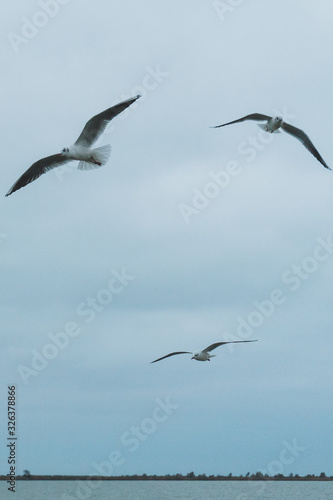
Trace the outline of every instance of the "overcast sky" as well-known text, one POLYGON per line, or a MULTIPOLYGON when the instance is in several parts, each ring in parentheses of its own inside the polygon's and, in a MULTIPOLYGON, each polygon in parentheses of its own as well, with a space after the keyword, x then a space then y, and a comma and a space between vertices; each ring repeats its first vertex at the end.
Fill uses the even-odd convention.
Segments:
MULTIPOLYGON (((329 0, 251 0, 200 1, 104 0, 19 0, 6 4, 7 16, 1 16, 2 50, 1 133, 2 141, 0 249, 1 253, 1 429, 7 436, 7 385, 17 384, 18 474, 28 468, 33 474, 172 474, 176 473, 243 474, 260 470, 268 473, 333 474, 332 389, 333 173, 323 167, 297 140, 284 133, 268 136, 252 121, 217 129, 208 128, 253 113, 278 114, 307 133, 329 166, 333 166, 332 142, 333 6, 329 0), (139 93, 143 96, 127 111, 113 120, 98 145, 112 143, 111 160, 103 168, 86 172, 76 170, 76 163, 65 169, 53 170, 5 199, 7 190, 32 163, 73 143, 90 117, 122 100, 139 93), (188 355, 176 356, 151 365, 151 361, 172 351, 197 351, 216 341, 258 339, 256 343, 219 347, 210 363, 197 362, 188 355)), ((1 473, 6 475, 8 450, 3 444, 0 450, 1 473)))

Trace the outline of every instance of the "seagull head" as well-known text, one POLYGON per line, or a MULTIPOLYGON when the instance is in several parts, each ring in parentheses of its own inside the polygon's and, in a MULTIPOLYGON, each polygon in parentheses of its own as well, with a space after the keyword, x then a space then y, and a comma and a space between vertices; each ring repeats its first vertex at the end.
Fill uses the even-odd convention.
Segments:
POLYGON ((283 118, 280 116, 276 116, 275 119, 275 124, 277 125, 281 125, 283 121, 283 118))
POLYGON ((60 154, 64 156, 68 156, 69 154, 69 149, 68 147, 64 147, 61 152, 60 154))

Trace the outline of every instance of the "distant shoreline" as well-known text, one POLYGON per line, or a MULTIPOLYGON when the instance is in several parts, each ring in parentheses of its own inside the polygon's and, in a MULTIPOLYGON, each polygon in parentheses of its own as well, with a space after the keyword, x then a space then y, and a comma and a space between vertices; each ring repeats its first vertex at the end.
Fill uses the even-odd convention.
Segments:
MULTIPOLYGON (((246 476, 234 476, 230 475, 226 476, 215 476, 213 475, 207 476, 203 474, 195 476, 192 472, 185 476, 180 474, 159 476, 161 475, 145 475, 105 476, 69 475, 31 475, 27 476, 19 475, 15 477, 15 480, 29 481, 34 480, 51 480, 56 481, 60 480, 65 481, 85 480, 100 481, 333 481, 333 476, 327 476, 322 473, 319 477, 312 474, 304 476, 295 475, 287 476, 280 474, 273 476, 264 475, 258 471, 257 473, 246 476)), ((9 479, 4 475, 0 475, 0 480, 4 481, 9 479)))

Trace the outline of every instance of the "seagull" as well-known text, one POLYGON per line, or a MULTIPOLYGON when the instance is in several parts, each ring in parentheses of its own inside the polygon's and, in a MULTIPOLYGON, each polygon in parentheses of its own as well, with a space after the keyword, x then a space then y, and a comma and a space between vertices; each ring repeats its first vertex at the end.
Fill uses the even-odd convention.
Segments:
POLYGON ((228 125, 248 120, 261 121, 267 121, 263 124, 256 124, 265 131, 271 133, 280 133, 280 128, 289 134, 293 136, 302 143, 319 162, 327 169, 331 170, 332 169, 328 166, 319 153, 308 136, 304 131, 289 124, 285 122, 281 116, 277 116, 271 117, 270 116, 258 113, 254 113, 245 116, 239 119, 220 125, 211 128, 219 128, 228 125))
POLYGON ((222 345, 233 343, 234 343, 254 342, 258 340, 244 340, 242 341, 236 341, 218 342, 211 345, 201 351, 200 351, 196 353, 186 351, 182 351, 174 352, 168 354, 151 362, 152 363, 154 363, 166 358, 176 355, 183 354, 194 354, 194 356, 190 359, 194 359, 200 361, 210 361, 210 357, 215 357, 215 355, 210 354, 210 350, 211 351, 222 345))
POLYGON ((63 148, 61 152, 41 159, 34 163, 14 184, 6 194, 8 196, 36 179, 46 172, 54 168, 73 160, 79 160, 78 170, 88 170, 100 167, 107 163, 111 152, 111 146, 107 145, 94 149, 90 148, 96 140, 101 136, 109 122, 116 116, 136 101, 140 95, 134 97, 121 102, 92 117, 86 124, 77 140, 73 145, 63 148))

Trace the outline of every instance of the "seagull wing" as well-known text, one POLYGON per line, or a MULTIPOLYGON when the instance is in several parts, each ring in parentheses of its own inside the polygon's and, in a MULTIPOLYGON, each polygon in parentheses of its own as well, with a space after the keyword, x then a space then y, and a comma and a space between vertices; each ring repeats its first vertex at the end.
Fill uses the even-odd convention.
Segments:
POLYGON ((123 111, 129 106, 135 102, 141 95, 137 95, 136 97, 128 99, 96 115, 89 120, 86 124, 83 130, 78 138, 74 144, 89 147, 99 138, 104 131, 108 123, 116 116, 123 111))
POLYGON ((215 349, 220 346, 225 344, 236 343, 253 342, 258 341, 256 340, 245 340, 241 341, 234 341, 218 342, 211 345, 204 349, 202 352, 209 352, 215 349))
POLYGON ((60 154, 55 154, 41 159, 36 162, 28 169, 21 176, 13 185, 7 193, 6 196, 8 196, 19 189, 34 181, 43 174, 52 169, 68 162, 71 160, 67 158, 60 154))
POLYGON ((301 142, 310 153, 326 168, 330 170, 332 170, 330 168, 323 159, 319 153, 306 133, 300 129, 293 126, 287 123, 283 123, 281 128, 286 132, 292 135, 301 142))
POLYGON ((185 354, 192 354, 192 352, 182 351, 178 351, 180 352, 174 352, 162 357, 155 360, 150 363, 154 363, 161 360, 175 355, 183 354, 187 353, 185 354))
POLYGON ((248 120, 261 121, 267 121, 272 118, 270 116, 258 113, 253 113, 255 114, 250 114, 243 117, 239 119, 220 125, 212 127, 210 128, 219 128, 228 125, 236 123, 241 122, 248 120))

